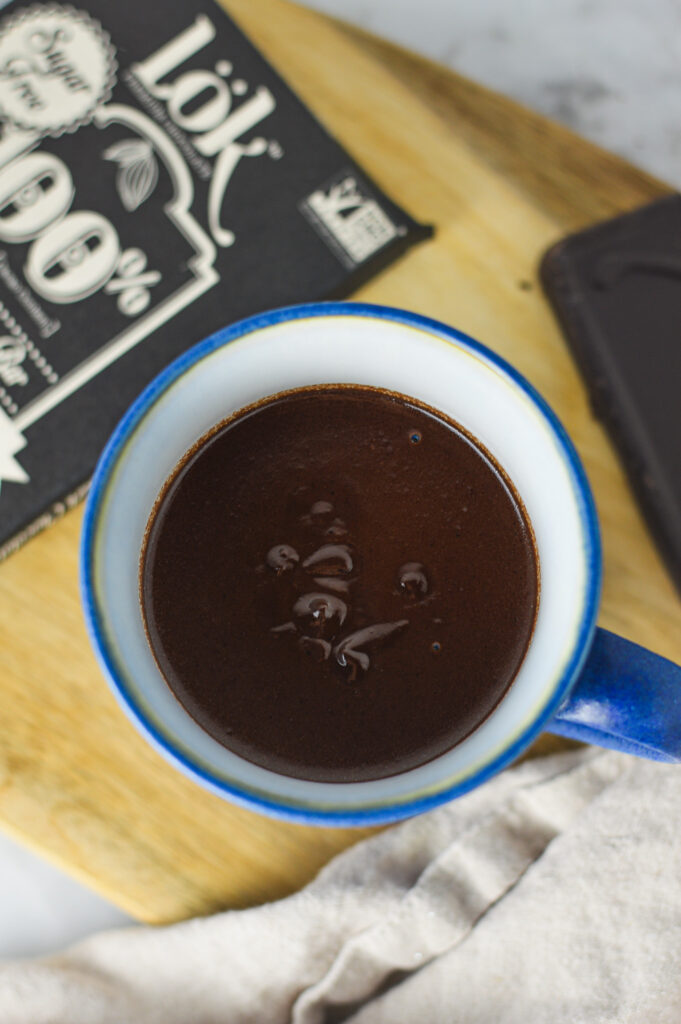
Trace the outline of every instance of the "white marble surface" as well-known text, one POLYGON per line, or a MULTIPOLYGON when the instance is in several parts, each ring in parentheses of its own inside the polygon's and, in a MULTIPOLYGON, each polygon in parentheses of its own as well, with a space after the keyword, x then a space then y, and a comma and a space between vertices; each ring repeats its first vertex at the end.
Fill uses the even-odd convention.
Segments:
POLYGON ((84 937, 93 931, 130 922, 126 915, 56 868, 0 833, 0 959, 46 954, 64 945, 84 937))
MULTIPOLYGON (((681 187, 681 0, 501 0, 308 0, 309 5, 356 23, 413 48, 566 123, 584 134, 681 187)), ((127 921, 125 915, 10 840, 0 835, 0 958, 44 953, 95 930, 127 921)))
POLYGON ((677 0, 307 0, 307 5, 352 22, 409 47, 558 120, 679 187, 681 183, 681 2, 677 0))

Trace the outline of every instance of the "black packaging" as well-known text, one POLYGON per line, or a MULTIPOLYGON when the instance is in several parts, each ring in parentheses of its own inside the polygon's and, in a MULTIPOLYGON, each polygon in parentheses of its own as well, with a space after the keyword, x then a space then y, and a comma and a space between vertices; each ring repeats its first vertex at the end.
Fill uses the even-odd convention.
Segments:
POLYGON ((174 0, 166 5, 147 0, 87 0, 76 7, 57 3, 11 3, 0 14, 0 556, 10 552, 82 494, 103 445, 125 408, 157 373, 184 350, 222 326, 256 311, 295 302, 343 296, 429 232, 392 203, 329 135, 213 0, 174 0))

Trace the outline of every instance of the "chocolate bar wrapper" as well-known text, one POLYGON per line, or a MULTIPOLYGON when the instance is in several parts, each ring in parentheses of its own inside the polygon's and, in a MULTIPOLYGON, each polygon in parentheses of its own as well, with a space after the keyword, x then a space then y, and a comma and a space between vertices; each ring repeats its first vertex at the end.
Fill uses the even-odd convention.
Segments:
POLYGON ((257 311, 297 302, 344 296, 430 232, 393 203, 333 139, 226 14, 211 0, 176 0, 166 5, 147 0, 84 0, 75 6, 57 3, 10 3, 0 14, 0 555, 5 555, 81 497, 104 443, 127 406, 156 374, 183 351, 222 326, 257 311))

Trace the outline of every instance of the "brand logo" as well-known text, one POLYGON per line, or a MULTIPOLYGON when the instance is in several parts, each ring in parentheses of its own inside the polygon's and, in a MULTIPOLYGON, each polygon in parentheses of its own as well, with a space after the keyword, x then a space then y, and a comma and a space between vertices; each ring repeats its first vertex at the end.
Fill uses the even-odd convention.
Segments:
POLYGON ((180 71, 181 67, 207 47, 216 37, 216 27, 206 15, 198 15, 191 26, 168 42, 145 60, 132 66, 131 72, 153 100, 163 104, 172 124, 188 135, 194 148, 201 156, 215 161, 209 186, 207 217, 209 229, 216 244, 222 247, 231 246, 235 240, 234 233, 221 223, 221 213, 226 190, 238 165, 245 159, 268 155, 276 160, 282 155, 279 144, 257 135, 246 142, 242 141, 243 136, 253 130, 276 109, 276 101, 270 90, 260 85, 249 98, 234 108, 234 98, 242 95, 247 86, 240 78, 233 81, 230 88, 226 80, 233 72, 232 62, 222 59, 215 64, 215 71, 199 69, 180 71))

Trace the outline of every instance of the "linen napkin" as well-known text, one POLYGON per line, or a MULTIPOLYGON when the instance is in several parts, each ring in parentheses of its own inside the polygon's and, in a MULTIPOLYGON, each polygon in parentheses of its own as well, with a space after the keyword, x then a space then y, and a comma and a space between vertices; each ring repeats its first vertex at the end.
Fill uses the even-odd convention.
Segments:
POLYGON ((96 936, 55 957, 0 966, 0 1024, 319 1024, 580 1024, 586 1022, 677 1024, 681 1018, 681 865, 678 851, 681 828, 681 769, 582 747, 579 751, 522 764, 454 803, 379 834, 337 857, 307 888, 283 901, 163 928, 132 928, 96 936))

